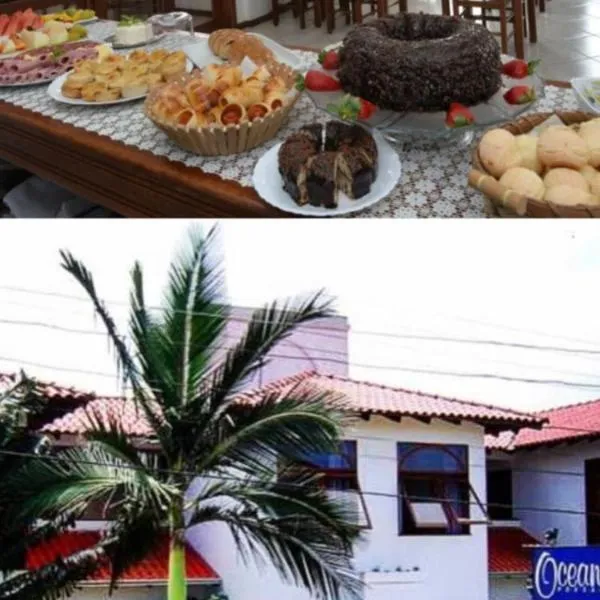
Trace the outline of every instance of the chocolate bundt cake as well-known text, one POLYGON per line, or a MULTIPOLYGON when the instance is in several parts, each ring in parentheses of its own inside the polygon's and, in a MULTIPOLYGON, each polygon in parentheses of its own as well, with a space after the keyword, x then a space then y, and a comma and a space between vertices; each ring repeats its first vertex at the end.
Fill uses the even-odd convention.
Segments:
POLYGON ((372 136, 361 126, 332 121, 323 126, 319 124, 307 125, 286 139, 279 150, 279 170, 284 182, 284 188, 299 205, 310 204, 314 206, 337 207, 340 192, 354 199, 361 198, 369 192, 376 175, 377 165, 377 146, 372 136))
POLYGON ((492 33, 478 24, 454 17, 424 14, 401 13, 396 16, 383 18, 358 26, 345 37, 340 54, 339 78, 345 91, 375 103, 380 108, 398 111, 445 111, 453 101, 472 106, 489 99, 500 89, 502 65, 500 49, 492 33))

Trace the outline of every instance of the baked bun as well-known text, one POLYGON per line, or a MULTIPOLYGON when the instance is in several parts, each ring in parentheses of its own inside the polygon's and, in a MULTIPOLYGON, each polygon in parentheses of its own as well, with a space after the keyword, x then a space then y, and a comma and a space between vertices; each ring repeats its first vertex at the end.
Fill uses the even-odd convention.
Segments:
POLYGON ((479 157, 486 170, 498 179, 510 168, 517 167, 521 164, 521 155, 514 135, 503 129, 492 129, 485 133, 480 142, 479 147, 479 157))
POLYGON ((541 200, 544 196, 545 190, 543 181, 536 173, 523 167, 512 167, 505 172, 499 180, 501 184, 508 188, 529 198, 541 200))
POLYGON ((590 192, 590 186, 584 176, 579 172, 571 169, 563 168, 556 168, 548 171, 542 181, 547 189, 558 186, 567 186, 573 188, 579 189, 586 192, 590 192))
POLYGON ((538 144, 538 156, 543 164, 548 168, 561 167, 565 167, 575 169, 579 169, 589 162, 590 153, 586 143, 575 131, 565 126, 551 126, 540 134, 538 144))
POLYGON ((593 167, 600 167, 600 121, 596 119, 586 122, 585 122, 580 125, 579 132, 580 137, 585 141, 590 151, 589 164, 593 167))
POLYGON ((600 173, 596 172, 593 178, 590 179, 589 182, 590 187, 590 191, 592 195, 600 197, 600 173))
POLYGON ((585 165, 578 171, 586 180, 590 186, 598 173, 598 171, 589 165, 585 165))
POLYGON ((521 156, 521 166, 531 170, 539 174, 541 174, 543 170, 543 166, 537 154, 537 146, 538 142, 537 137, 530 135, 520 135, 516 137, 518 149, 521 156))
POLYGON ((572 207, 581 205, 588 206, 600 206, 600 200, 588 192, 578 189, 563 185, 561 185, 547 189, 544 198, 549 203, 564 206, 572 207))

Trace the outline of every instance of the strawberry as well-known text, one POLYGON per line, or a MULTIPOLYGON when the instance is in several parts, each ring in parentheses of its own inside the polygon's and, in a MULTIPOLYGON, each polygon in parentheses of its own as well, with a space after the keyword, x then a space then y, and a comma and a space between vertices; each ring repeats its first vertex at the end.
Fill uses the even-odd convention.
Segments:
POLYGON ((508 104, 517 105, 529 103, 533 101, 536 97, 535 90, 531 87, 522 85, 520 86, 515 86, 509 89, 504 95, 504 99, 508 104))
POLYGON ((377 109, 376 105, 364 99, 349 95, 345 95, 339 104, 330 104, 327 109, 338 116, 343 120, 355 121, 356 120, 368 120, 374 113, 377 109))
POLYGON ((528 63, 523 60, 515 59, 508 62, 503 65, 502 73, 507 76, 516 79, 522 79, 534 73, 540 62, 539 60, 535 60, 528 63))
POLYGON ((446 114, 446 125, 451 128, 456 128, 468 126, 474 123, 475 119, 471 111, 465 106, 459 103, 451 103, 446 114))
POLYGON ((333 91, 337 91, 341 89, 341 85, 338 80, 320 71, 312 70, 307 73, 304 79, 304 86, 309 90, 318 92, 333 91))
POLYGON ((337 70, 340 65, 339 53, 335 50, 323 50, 319 55, 319 62, 325 70, 337 70))

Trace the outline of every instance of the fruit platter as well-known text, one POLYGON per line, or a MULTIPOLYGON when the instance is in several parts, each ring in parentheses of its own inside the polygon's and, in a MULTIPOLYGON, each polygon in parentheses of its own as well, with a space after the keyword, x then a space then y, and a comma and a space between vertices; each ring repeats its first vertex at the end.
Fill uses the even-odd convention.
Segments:
POLYGON ((43 17, 35 13, 30 8, 23 12, 18 11, 11 15, 0 14, 0 59, 14 56, 26 51, 73 42, 81 41, 87 37, 87 30, 80 25, 69 24, 54 20, 44 21, 43 17))
POLYGON ((472 141, 475 130, 513 120, 525 111, 530 109, 544 93, 543 81, 536 73, 538 61, 528 63, 501 54, 493 37, 483 27, 450 17, 405 13, 359 26, 349 33, 343 42, 325 48, 299 84, 305 89, 317 107, 343 120, 358 121, 380 130, 389 141, 401 144, 405 142, 468 144, 472 141), (474 46, 482 56, 475 56, 471 50, 474 46))
POLYGON ((74 24, 78 23, 91 22, 97 20, 97 17, 95 11, 91 9, 80 9, 76 7, 71 7, 63 11, 50 13, 42 16, 43 22, 56 21, 74 24))

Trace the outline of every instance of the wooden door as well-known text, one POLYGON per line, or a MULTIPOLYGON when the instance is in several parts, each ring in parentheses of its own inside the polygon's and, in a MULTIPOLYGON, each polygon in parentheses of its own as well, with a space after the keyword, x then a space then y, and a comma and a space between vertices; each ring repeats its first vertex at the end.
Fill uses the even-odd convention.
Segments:
POLYGON ((600 459, 593 459, 585 461, 585 489, 586 497, 587 545, 600 545, 600 459))

